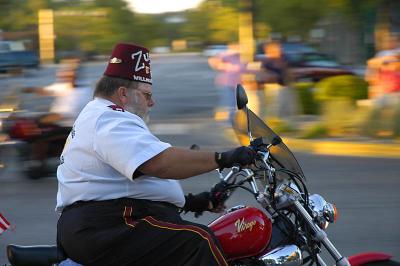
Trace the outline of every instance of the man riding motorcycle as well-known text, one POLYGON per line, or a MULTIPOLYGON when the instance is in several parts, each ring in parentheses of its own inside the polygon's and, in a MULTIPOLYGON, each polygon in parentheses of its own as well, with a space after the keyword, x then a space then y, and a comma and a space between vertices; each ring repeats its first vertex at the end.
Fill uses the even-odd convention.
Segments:
POLYGON ((170 265, 227 265, 224 255, 217 240, 208 227, 183 220, 180 216, 181 211, 193 211, 199 214, 205 210, 217 212, 223 209, 223 191, 217 185, 209 192, 184 196, 178 180, 198 175, 219 168, 230 167, 236 164, 243 166, 251 164, 254 160, 255 152, 246 146, 222 153, 181 149, 159 140, 148 129, 145 123, 149 110, 155 103, 152 97, 152 85, 149 52, 146 48, 137 45, 120 43, 115 46, 104 74, 97 84, 94 94, 94 100, 88 103, 77 118, 69 135, 62 153, 57 173, 58 182, 57 205, 56 210, 62 213, 58 223, 58 243, 72 260, 85 265, 158 265, 166 262, 170 265))

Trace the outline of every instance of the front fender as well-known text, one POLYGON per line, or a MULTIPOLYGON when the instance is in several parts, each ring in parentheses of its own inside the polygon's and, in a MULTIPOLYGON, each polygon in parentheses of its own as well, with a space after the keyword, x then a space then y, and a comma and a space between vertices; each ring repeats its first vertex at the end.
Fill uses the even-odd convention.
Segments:
POLYGON ((360 266, 366 263, 370 263, 371 262, 389 260, 392 256, 390 255, 385 253, 371 252, 367 252, 365 253, 361 253, 350 256, 348 259, 351 266, 360 266))

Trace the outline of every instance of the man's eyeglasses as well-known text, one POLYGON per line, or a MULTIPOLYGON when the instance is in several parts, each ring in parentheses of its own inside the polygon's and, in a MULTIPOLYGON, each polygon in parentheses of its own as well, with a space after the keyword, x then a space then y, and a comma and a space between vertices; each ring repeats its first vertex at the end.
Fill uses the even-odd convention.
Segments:
POLYGON ((149 92, 138 90, 139 91, 144 95, 147 101, 150 101, 152 98, 152 92, 149 92))

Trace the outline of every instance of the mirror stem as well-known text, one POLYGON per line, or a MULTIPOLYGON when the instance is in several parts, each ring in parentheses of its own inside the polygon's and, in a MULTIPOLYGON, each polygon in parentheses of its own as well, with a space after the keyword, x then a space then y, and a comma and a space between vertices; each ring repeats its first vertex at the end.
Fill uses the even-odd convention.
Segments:
POLYGON ((250 128, 250 124, 249 113, 249 109, 247 108, 247 104, 246 107, 245 107, 246 109, 247 121, 247 125, 248 135, 251 143, 253 140, 253 139, 250 128))

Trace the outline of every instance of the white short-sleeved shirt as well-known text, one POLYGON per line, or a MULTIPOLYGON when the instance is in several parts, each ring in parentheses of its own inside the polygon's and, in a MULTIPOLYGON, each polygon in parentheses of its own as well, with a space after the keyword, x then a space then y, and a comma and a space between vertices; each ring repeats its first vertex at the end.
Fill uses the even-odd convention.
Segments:
POLYGON ((125 197, 169 202, 179 207, 183 206, 185 201, 183 192, 178 180, 165 179, 144 175, 132 180, 132 175, 139 166, 171 146, 170 144, 162 142, 151 133, 141 118, 129 112, 109 107, 115 105, 111 102, 101 98, 97 98, 87 104, 79 115, 68 138, 60 159, 60 164, 57 170, 58 186, 56 211, 60 211, 66 206, 80 200, 86 201, 93 200, 107 200, 125 197))

